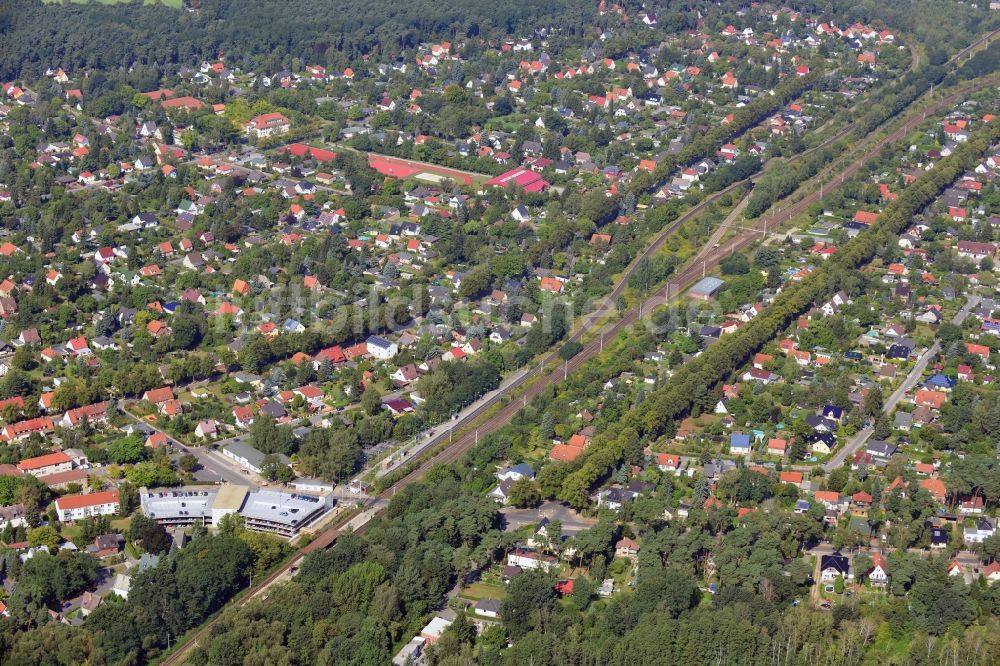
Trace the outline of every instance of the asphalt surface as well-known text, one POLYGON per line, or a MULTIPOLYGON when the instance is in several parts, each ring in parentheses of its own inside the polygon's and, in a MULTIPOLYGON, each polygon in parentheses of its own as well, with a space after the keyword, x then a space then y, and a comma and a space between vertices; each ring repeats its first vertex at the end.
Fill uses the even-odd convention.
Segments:
MULTIPOLYGON (((220 483, 225 482, 242 485, 254 485, 251 475, 243 474, 235 464, 231 464, 218 453, 213 452, 209 446, 188 446, 153 424, 132 414, 125 405, 120 405, 121 411, 134 421, 164 435, 170 444, 171 449, 170 458, 176 462, 183 455, 189 453, 195 456, 198 460, 198 466, 193 475, 196 481, 204 483, 220 483)), ((232 438, 223 442, 235 441, 240 438, 232 438)), ((220 441, 220 448, 224 444, 220 441)))
POLYGON ((579 532, 590 528, 598 522, 596 518, 589 518, 583 516, 565 504, 549 501, 536 508, 528 508, 522 509, 511 507, 503 507, 500 512, 504 517, 506 522, 506 531, 512 531, 527 525, 538 525, 543 518, 561 521, 563 534, 572 536, 579 532))

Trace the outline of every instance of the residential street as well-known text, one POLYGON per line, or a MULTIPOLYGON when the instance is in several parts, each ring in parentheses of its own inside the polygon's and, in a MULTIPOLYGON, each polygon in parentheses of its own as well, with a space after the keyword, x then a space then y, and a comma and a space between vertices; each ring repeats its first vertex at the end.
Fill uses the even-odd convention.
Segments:
MULTIPOLYGON (((883 409, 883 414, 890 415, 903 397, 915 386, 922 376, 928 364, 940 352, 940 344, 936 342, 923 353, 904 380, 885 402, 883 409)), ((823 464, 823 468, 827 473, 839 467, 862 446, 867 442, 874 432, 873 427, 866 427, 857 434, 847 445, 842 448, 829 460, 823 464)), ((952 319, 952 323, 960 325, 981 300, 980 297, 970 295, 966 303, 952 319)))
MULTIPOLYGON (((134 421, 163 434, 170 443, 172 448, 171 457, 175 461, 186 453, 190 453, 198 459, 199 467, 194 473, 194 479, 199 482, 212 484, 225 482, 243 485, 254 485, 251 475, 241 473, 236 466, 228 463, 220 454, 213 451, 208 446, 187 446, 147 421, 136 416, 130 412, 124 404, 120 403, 119 406, 123 414, 128 416, 134 421)), ((239 441, 240 437, 219 442, 220 448, 231 441, 239 441)))

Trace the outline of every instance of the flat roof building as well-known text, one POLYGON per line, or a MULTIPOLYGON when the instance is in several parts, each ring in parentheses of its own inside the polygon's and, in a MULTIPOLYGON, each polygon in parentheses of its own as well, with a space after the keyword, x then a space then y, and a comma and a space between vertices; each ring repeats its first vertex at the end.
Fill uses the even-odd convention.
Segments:
POLYGON ((217 525, 226 514, 237 513, 241 510, 249 492, 249 487, 229 484, 224 484, 219 490, 212 507, 212 524, 217 525))
POLYGON ((703 278, 690 289, 689 296, 700 300, 709 300, 724 286, 725 282, 718 277, 708 276, 703 278))
POLYGON ((200 520, 205 525, 212 524, 212 509, 217 493, 216 489, 149 490, 143 486, 140 490, 140 503, 142 511, 145 515, 168 527, 190 526, 200 520))
POLYGON ((327 512, 334 505, 332 496, 319 497, 301 493, 287 493, 274 490, 252 490, 247 486, 226 484, 211 488, 152 489, 140 488, 141 509, 145 515, 168 527, 180 527, 189 526, 200 520, 206 526, 217 526, 225 515, 237 513, 243 516, 247 529, 273 533, 289 538, 295 536, 300 529, 327 512))
POLYGON ((276 533, 288 537, 294 536, 299 529, 326 511, 332 504, 332 497, 324 498, 295 493, 285 493, 269 490, 260 490, 248 495, 240 513, 244 518, 249 529, 276 533))

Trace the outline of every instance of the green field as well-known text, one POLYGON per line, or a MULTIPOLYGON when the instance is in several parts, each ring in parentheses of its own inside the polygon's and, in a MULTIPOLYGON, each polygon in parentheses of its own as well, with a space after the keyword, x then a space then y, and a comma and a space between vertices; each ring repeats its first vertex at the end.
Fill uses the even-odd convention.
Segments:
MULTIPOLYGON (((183 5, 183 0, 144 0, 144 4, 162 4, 169 7, 181 9, 183 5)), ((68 0, 75 4, 86 4, 90 2, 96 2, 102 4, 118 4, 132 1, 130 0, 68 0)), ((60 4, 65 0, 42 0, 48 4, 60 4)))

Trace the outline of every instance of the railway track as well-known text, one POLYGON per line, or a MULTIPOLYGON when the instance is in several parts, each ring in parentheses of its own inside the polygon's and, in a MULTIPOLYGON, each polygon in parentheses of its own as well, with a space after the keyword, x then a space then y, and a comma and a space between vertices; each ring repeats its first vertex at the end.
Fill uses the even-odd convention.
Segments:
MULTIPOLYGON (((526 384, 522 397, 504 405, 474 430, 461 435, 445 450, 429 458, 378 496, 387 500, 396 490, 420 479, 435 465, 453 463, 462 457, 481 437, 494 432, 510 421, 523 405, 560 381, 560 375, 567 376, 602 351, 601 335, 586 343, 578 354, 566 362, 563 369, 557 369, 536 381, 543 368, 558 358, 557 353, 551 353, 519 382, 510 386, 508 391, 526 384)), ((817 189, 784 208, 776 215, 759 218, 756 223, 737 234, 733 240, 697 256, 655 294, 647 298, 640 307, 632 307, 619 319, 604 327, 603 336, 613 337, 640 319, 640 312, 649 312, 658 306, 663 305, 702 276, 703 272, 717 266, 725 256, 745 249, 765 234, 765 225, 773 230, 785 224, 822 199, 817 189)), ((897 142, 924 121, 926 115, 953 104, 970 93, 997 84, 991 80, 966 86, 938 100, 922 111, 913 115, 885 137, 873 143, 841 172, 844 181, 857 173, 864 164, 878 155, 883 146, 897 142)), ((705 209, 699 207, 679 218, 668 227, 671 233, 705 209)), ((798 188, 816 186, 833 176, 828 168, 798 188)), ((473 414, 478 415, 494 407, 502 401, 503 395, 495 395, 473 414)), ((670 234, 660 235, 642 256, 650 256, 670 234)), ((629 275, 627 273, 606 301, 615 299, 623 290, 629 275)), ((744 182, 736 183, 708 198, 702 205, 706 205, 744 182)), ((570 339, 577 340, 592 329, 582 326, 570 339)), ((841 183, 835 182, 825 192, 836 190, 841 183)), ((606 306, 599 310, 602 316, 608 312, 606 306)))
MULTIPOLYGON (((713 268, 728 255, 745 249, 765 233, 765 224, 773 230, 785 224, 821 199, 819 191, 813 191, 783 209, 779 214, 759 219, 757 224, 744 229, 731 241, 698 254, 658 292, 644 300, 640 307, 632 307, 620 318, 602 327, 600 334, 586 342, 579 353, 564 363, 561 374, 566 378, 602 351, 604 335, 613 337, 640 320, 640 312, 648 312, 665 303, 696 281, 709 267, 713 268)), ((544 376, 543 369, 559 357, 554 350, 519 381, 508 386, 504 392, 496 394, 467 416, 466 420, 473 421, 503 402, 510 392, 525 386, 520 399, 507 402, 474 429, 463 433, 445 449, 430 457, 378 495, 379 499, 388 500, 400 489, 423 478, 435 465, 455 463, 478 442, 479 437, 495 432, 508 423, 526 403, 561 381, 558 370, 544 376)), ((629 278, 641 260, 656 253, 669 236, 724 195, 755 181, 759 175, 739 181, 711 195, 666 227, 628 267, 619 282, 594 313, 568 339, 579 342, 610 310, 611 304, 624 292, 629 278)), ((844 181, 856 173, 885 146, 900 140, 922 122, 928 113, 933 113, 971 93, 997 84, 995 76, 986 81, 966 86, 937 101, 919 113, 915 113, 887 136, 876 142, 842 171, 844 181)), ((330 528, 319 534, 281 567, 273 572, 254 590, 238 602, 240 606, 263 595, 267 589, 300 563, 309 553, 333 546, 340 534, 340 529, 330 528)), ((218 621, 218 616, 197 630, 185 645, 159 662, 163 665, 181 664, 218 621)), ((954 64, 980 47, 1000 37, 999 28, 954 55, 947 63, 954 64)), ((849 124, 818 145, 793 158, 798 159, 847 136, 854 129, 849 124)), ((789 198, 802 189, 824 182, 831 176, 828 168, 801 186, 789 198)), ((827 192, 836 189, 840 184, 835 182, 827 192)))

